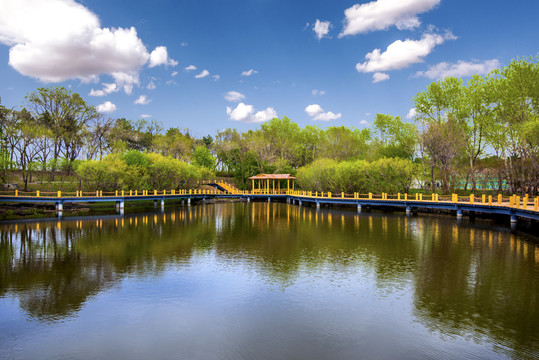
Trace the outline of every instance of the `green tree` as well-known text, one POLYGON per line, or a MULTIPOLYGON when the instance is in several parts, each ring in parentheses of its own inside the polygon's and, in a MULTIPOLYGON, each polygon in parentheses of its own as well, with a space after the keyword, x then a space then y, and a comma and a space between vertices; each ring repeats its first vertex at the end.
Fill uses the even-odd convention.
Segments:
POLYGON ((215 171, 216 162, 215 158, 207 147, 203 146, 197 146, 193 152, 192 161, 194 165, 206 168, 212 171, 215 171))

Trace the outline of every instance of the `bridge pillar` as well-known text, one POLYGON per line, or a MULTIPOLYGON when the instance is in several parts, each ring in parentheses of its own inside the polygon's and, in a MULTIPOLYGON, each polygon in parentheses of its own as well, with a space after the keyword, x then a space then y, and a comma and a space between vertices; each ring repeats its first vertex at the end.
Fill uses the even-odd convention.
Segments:
POLYGON ((316 208, 319 209, 320 207, 320 203, 318 200, 316 203, 316 208))
POLYGON ((412 207, 408 206, 406 208, 406 215, 409 216, 411 215, 411 208, 412 207))
POLYGON ((165 204, 164 198, 163 199, 162 198, 160 202, 161 208, 164 208, 165 204))
POLYGON ((511 224, 516 224, 518 221, 516 215, 512 214, 510 217, 510 220, 511 224))
POLYGON ((56 205, 56 210, 61 211, 63 211, 63 202, 57 202, 56 205))
POLYGON ((191 204, 191 200, 190 196, 187 200, 187 205, 190 206, 191 204))
POLYGON ((269 196, 268 198, 268 203, 272 202, 271 201, 271 198, 269 196))
POLYGON ((154 200, 154 208, 157 208, 157 200, 154 200))
POLYGON ((456 213, 457 219, 461 218, 460 219, 463 217, 463 213, 461 209, 457 209, 457 215, 456 213))
POLYGON ((361 204, 357 204, 357 212, 360 213, 362 212, 362 205, 361 204))
POLYGON ((247 197, 247 201, 249 204, 250 200, 250 197, 247 197))
POLYGON ((302 205, 302 201, 300 200, 298 201, 300 208, 302 205))

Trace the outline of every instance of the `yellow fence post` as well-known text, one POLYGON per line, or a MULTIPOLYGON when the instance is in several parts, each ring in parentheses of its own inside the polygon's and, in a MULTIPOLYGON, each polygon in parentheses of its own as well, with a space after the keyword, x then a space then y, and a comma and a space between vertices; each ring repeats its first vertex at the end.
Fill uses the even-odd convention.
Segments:
POLYGON ((456 194, 452 194, 452 202, 456 203, 457 201, 458 203, 458 198, 456 194))
POLYGON ((492 195, 489 195, 488 198, 488 205, 491 206, 492 206, 492 195))
POLYGON ((344 192, 341 192, 341 198, 344 198, 344 192))
POLYGON ((372 193, 370 192, 369 191, 368 196, 369 200, 372 200, 372 193))
POLYGON ((515 199, 516 207, 519 208, 520 208, 520 196, 516 196, 515 199))
POLYGON ((498 204, 501 204, 502 202, 502 194, 498 194, 498 204))
POLYGON ((404 195, 404 199, 406 202, 408 198, 408 194, 406 192, 404 195))
POLYGON ((61 197, 61 191, 58 191, 58 192, 57 196, 60 197, 61 197))
POLYGON ((416 202, 419 198, 418 193, 416 193, 415 196, 415 197, 416 202))
POLYGON ((118 194, 118 190, 115 191, 115 195, 117 198, 118 194))
POLYGON ((124 190, 122 190, 121 192, 122 198, 124 195, 124 190))
POLYGON ((470 194, 470 201, 468 201, 472 204, 474 204, 474 202, 475 198, 473 194, 470 194))
POLYGON ((423 194, 419 194, 419 201, 423 201, 423 194))
POLYGON ((331 198, 332 197, 332 193, 330 192, 328 192, 328 198, 331 198))
POLYGON ((39 189, 36 193, 36 197, 40 197, 40 192, 39 189))
POLYGON ((482 194, 482 202, 483 204, 486 203, 486 195, 484 194, 482 194))
POLYGON ((539 207, 539 197, 536 197, 534 201, 534 210, 537 211, 538 211, 539 207))
POLYGON ((15 197, 18 197, 18 190, 15 190, 15 197))
POLYGON ((104 196, 103 195, 103 191, 101 189, 100 193, 100 197, 104 196))

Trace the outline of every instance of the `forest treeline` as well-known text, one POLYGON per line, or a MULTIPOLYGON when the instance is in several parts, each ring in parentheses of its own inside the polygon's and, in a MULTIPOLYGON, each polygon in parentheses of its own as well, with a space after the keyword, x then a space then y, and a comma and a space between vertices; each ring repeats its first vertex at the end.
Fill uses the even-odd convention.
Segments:
POLYGON ((51 180, 59 174, 75 174, 82 188, 107 190, 137 188, 188 188, 198 180, 216 175, 233 177, 238 187, 249 188, 248 177, 260 173, 289 173, 299 175, 298 183, 302 188, 314 191, 351 192, 392 192, 405 191, 411 187, 424 187, 434 190, 437 184, 445 194, 460 186, 473 191, 489 180, 500 188, 504 185, 510 193, 527 192, 535 196, 539 182, 539 63, 536 58, 514 60, 507 66, 483 76, 474 76, 465 82, 452 76, 432 83, 413 98, 415 113, 413 122, 404 121, 401 117, 378 113, 371 128, 361 130, 342 126, 319 127, 314 125, 300 126, 286 117, 273 119, 260 125, 258 129, 241 133, 232 128, 200 138, 193 137, 188 130, 177 127, 165 129, 155 121, 106 118, 78 94, 61 87, 40 88, 27 95, 20 109, 7 109, 0 104, 0 176, 3 183, 8 182, 10 173, 21 173, 25 189, 36 172, 49 174, 51 180))

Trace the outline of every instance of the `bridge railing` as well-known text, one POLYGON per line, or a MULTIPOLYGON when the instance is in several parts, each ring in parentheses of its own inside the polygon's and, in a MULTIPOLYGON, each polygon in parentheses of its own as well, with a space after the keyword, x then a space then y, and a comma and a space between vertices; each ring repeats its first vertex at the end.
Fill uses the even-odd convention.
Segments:
MULTIPOLYGON (((499 194, 495 196, 482 194, 478 196, 474 194, 466 196, 460 196, 456 194, 446 195, 432 194, 426 195, 418 193, 413 194, 401 193, 394 194, 382 193, 378 194, 370 193, 340 193, 292 190, 281 190, 265 189, 249 191, 240 190, 229 184, 215 181, 230 194, 243 195, 287 195, 311 198, 322 198, 363 199, 385 201, 397 201, 449 203, 481 204, 491 206, 501 206, 529 210, 539 211, 539 197, 522 196, 516 195, 506 196, 499 194)), ((190 195, 221 195, 225 192, 215 189, 209 190, 205 189, 155 190, 146 190, 118 190, 111 192, 104 192, 100 190, 67 192, 57 191, 52 192, 34 191, 26 192, 17 190, 13 190, 0 192, 0 197, 53 198, 78 197, 83 198, 118 197, 132 197, 190 195)))

